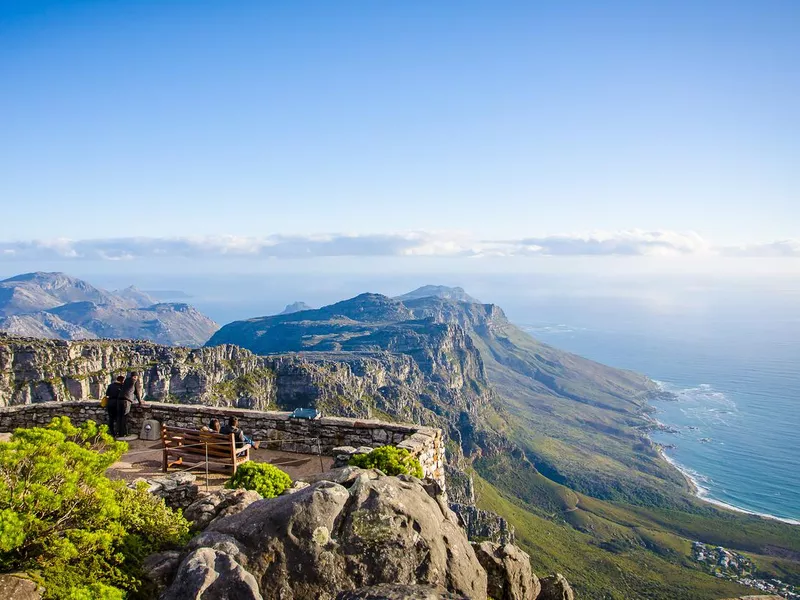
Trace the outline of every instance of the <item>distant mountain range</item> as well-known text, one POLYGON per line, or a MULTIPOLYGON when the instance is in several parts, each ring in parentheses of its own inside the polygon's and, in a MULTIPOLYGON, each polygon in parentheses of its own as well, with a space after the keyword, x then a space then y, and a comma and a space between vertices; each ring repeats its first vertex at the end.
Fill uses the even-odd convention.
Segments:
POLYGON ((186 303, 160 303, 149 294, 132 286, 112 292, 95 287, 85 281, 60 273, 35 272, 16 276, 0 282, 0 330, 21 336, 63 339, 123 338, 150 340, 161 344, 195 346, 202 345, 218 328, 217 324, 186 303))

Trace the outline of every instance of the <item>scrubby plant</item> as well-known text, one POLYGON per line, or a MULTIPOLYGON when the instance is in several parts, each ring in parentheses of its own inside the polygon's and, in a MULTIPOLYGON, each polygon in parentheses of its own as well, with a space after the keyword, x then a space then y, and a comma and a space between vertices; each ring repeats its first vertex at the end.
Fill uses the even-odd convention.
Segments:
POLYGON ((408 450, 399 448, 392 446, 383 446, 372 450, 370 453, 356 455, 350 459, 349 464, 355 466, 367 469, 372 468, 378 469, 388 475, 395 475, 407 474, 419 478, 423 478, 423 471, 420 463, 418 459, 410 454, 408 450))
POLYGON ((226 483, 226 488, 233 489, 244 489, 256 491, 264 498, 272 498, 278 495, 291 486, 292 482, 290 477, 283 471, 273 465, 267 463, 247 462, 237 468, 236 472, 226 483))
POLYGON ((24 570, 45 587, 45 599, 78 599, 87 598, 113 600, 127 598, 148 597, 147 592, 142 593, 141 561, 148 553, 182 544, 188 532, 188 524, 179 513, 174 512, 142 489, 130 490, 123 482, 110 480, 104 473, 126 450, 127 444, 115 441, 107 432, 107 428, 90 421, 79 427, 73 426, 67 417, 58 417, 45 428, 16 429, 9 442, 0 442, 0 570, 24 570))

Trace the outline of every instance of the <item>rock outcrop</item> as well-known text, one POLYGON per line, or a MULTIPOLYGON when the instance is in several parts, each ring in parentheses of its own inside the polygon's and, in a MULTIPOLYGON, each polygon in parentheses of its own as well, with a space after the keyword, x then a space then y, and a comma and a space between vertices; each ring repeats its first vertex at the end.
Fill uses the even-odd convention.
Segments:
POLYGON ((494 600, 528 600, 537 598, 541 589, 538 578, 532 572, 530 564, 530 557, 516 546, 509 544, 501 545, 491 542, 482 542, 474 545, 477 558, 487 573, 487 589, 489 596, 494 600))
POLYGON ((431 586, 419 585, 408 585, 386 584, 362 588, 357 590, 342 592, 337 596, 335 600, 468 600, 465 596, 450 593, 431 586))
POLYGON ((245 350, 231 346, 195 349, 170 347, 151 343, 120 340, 105 340, 69 341, 21 338, 0 333, 0 406, 44 402, 100 398, 115 375, 135 369, 143 374, 143 389, 147 399, 212 405, 235 406, 241 401, 255 408, 268 408, 275 400, 275 376, 262 359, 245 350))
POLYGON ((44 590, 39 586, 28 578, 25 574, 6 573, 0 575, 0 598, 12 600, 41 600, 44 590))
POLYGON ((449 506, 458 516, 470 540, 477 540, 481 541, 488 540, 502 545, 515 543, 515 532, 513 527, 503 518, 493 512, 480 509, 473 505, 453 503, 449 506))
POLYGON ((252 503, 261 499, 260 495, 255 491, 240 489, 223 489, 201 498, 197 500, 187 507, 183 514, 186 519, 192 522, 192 531, 198 531, 204 530, 217 519, 239 513, 252 503))
POLYGON ((559 573, 555 575, 540 579, 541 591, 536 600, 574 600, 574 593, 565 577, 559 573))
POLYGON ((435 495, 441 489, 408 476, 390 477, 364 471, 346 482, 350 487, 329 481, 319 481, 292 494, 254 502, 236 514, 218 519, 192 541, 172 583, 163 596, 164 600, 196 598, 223 598, 209 582, 224 579, 248 598, 258 598, 247 574, 253 577, 262 596, 301 599, 334 599, 340 592, 387 584, 430 586, 440 592, 421 589, 419 593, 449 592, 467 598, 486 598, 486 574, 455 516, 447 507, 445 499, 435 495))
POLYGON ((257 580, 226 553, 207 548, 200 548, 189 555, 181 565, 175 581, 164 597, 174 600, 263 600, 263 595, 259 592, 257 580))

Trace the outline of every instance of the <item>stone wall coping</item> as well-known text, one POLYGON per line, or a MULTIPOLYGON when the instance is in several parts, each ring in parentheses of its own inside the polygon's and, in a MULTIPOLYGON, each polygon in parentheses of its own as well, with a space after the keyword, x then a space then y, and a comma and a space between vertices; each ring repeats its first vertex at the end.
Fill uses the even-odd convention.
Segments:
MULTIPOLYGON (((200 412, 204 414, 237 415, 247 418, 259 418, 280 421, 290 421, 291 412, 285 411, 261 411, 250 409, 227 407, 220 407, 197 404, 188 404, 145 402, 147 408, 153 410, 161 410, 191 415, 200 412)), ((388 422, 375 419, 362 419, 342 417, 323 417, 316 420, 307 422, 323 425, 369 429, 382 429, 399 433, 410 433, 409 438, 416 436, 427 438, 441 437, 441 431, 435 428, 413 424, 388 422)), ((0 406, 0 414, 17 412, 34 411, 38 408, 45 409, 52 409, 58 407, 99 407, 99 401, 95 400, 85 401, 46 402, 20 405, 0 406)), ((132 410, 137 410, 138 405, 134 402, 132 410)), ((299 418, 296 422, 304 422, 299 418)))

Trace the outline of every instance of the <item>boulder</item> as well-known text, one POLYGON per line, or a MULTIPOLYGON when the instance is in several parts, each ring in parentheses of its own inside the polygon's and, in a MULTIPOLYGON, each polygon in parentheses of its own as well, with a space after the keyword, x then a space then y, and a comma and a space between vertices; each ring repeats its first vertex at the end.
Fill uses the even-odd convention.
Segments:
POLYGON ((340 593, 335 600, 469 600, 464 596, 450 593, 430 586, 420 585, 408 585, 384 584, 340 593))
POLYGON ((12 600, 41 600, 44 590, 22 573, 19 574, 11 573, 0 574, 0 598, 12 600))
POLYGON ((347 487, 357 478, 363 473, 367 473, 370 479, 376 479, 384 474, 380 471, 376 469, 370 469, 366 470, 355 466, 346 466, 337 468, 318 474, 307 475, 301 478, 302 482, 312 484, 321 481, 329 481, 343 485, 347 487))
POLYGON ((298 491, 307 487, 309 487, 309 483, 302 481, 294 481, 291 486, 283 491, 282 494, 287 495, 295 493, 298 491))
MULTIPOLYGON (((364 470, 348 482, 350 489, 334 482, 320 481, 292 494, 254 502, 236 514, 215 520, 203 534, 194 538, 190 544, 194 556, 201 550, 226 555, 237 567, 246 569, 257 581, 264 596, 308 600, 331 600, 343 591, 387 584, 406 586, 425 586, 471 598, 486 598, 486 574, 453 514, 427 492, 420 481, 411 477, 391 477, 364 470)), ((196 571, 212 559, 207 556, 202 564, 186 559, 180 568, 166 600, 180 600, 176 587, 186 587, 186 580, 200 577, 183 571, 196 571)), ((422 587, 421 593, 434 593, 422 587)))
POLYGON ((556 574, 550 577, 540 579, 541 587, 541 591, 536 600, 574 600, 574 593, 566 579, 562 574, 556 574))
POLYGON ((183 514, 186 519, 192 522, 192 530, 197 531, 203 530, 216 519, 235 514, 239 512, 254 502, 261 499, 260 495, 254 491, 239 489, 234 490, 224 489, 198 499, 186 508, 183 514))
POLYGON ((203 548, 209 548, 228 555, 241 565, 247 567, 248 559, 245 548, 235 539, 231 536, 212 531, 206 531, 199 534, 188 543, 186 547, 186 551, 192 551, 203 548))
POLYGON ((201 548, 189 554, 180 566, 175 580, 159 600, 263 600, 255 578, 226 553, 207 548, 201 548))
POLYGON ((158 592, 163 591, 173 579, 181 560, 181 553, 177 551, 166 551, 150 555, 143 562, 142 568, 146 576, 155 586, 158 592))
POLYGON ((487 573, 487 587, 488 595, 494 600, 527 600, 537 598, 541 588, 538 578, 532 573, 529 556, 516 546, 510 544, 502 545, 487 541, 474 545, 477 558, 487 573))

